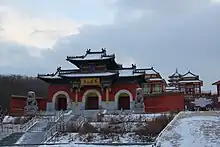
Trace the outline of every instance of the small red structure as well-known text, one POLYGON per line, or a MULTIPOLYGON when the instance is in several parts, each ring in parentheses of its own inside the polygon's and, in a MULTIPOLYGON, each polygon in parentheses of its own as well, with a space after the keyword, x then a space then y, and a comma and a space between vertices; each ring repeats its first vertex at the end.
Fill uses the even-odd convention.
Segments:
POLYGON ((145 111, 149 113, 165 112, 168 111, 183 111, 184 109, 184 94, 181 92, 166 92, 162 93, 148 95, 145 95, 145 111))
MULTIPOLYGON (((26 101, 27 97, 26 96, 12 95, 10 101, 10 115, 24 115, 24 110, 25 112, 24 108, 26 105, 26 101)), ((39 111, 42 110, 46 110, 47 99, 39 97, 36 97, 36 100, 38 105, 39 111)))

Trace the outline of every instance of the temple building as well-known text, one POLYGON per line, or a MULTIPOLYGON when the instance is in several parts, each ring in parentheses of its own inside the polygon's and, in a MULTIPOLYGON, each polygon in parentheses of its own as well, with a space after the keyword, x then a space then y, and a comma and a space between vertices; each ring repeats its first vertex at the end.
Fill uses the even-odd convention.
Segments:
POLYGON ((114 54, 111 55, 107 54, 106 49, 102 49, 101 51, 92 51, 89 48, 84 55, 78 56, 67 56, 66 60, 71 63, 77 67, 77 69, 63 69, 60 67, 58 67, 56 72, 51 74, 38 75, 38 78, 48 83, 49 83, 48 91, 47 106, 47 110, 61 110, 72 109, 76 112, 82 110, 96 110, 102 108, 109 110, 130 110, 133 106, 136 94, 136 88, 142 87, 146 95, 149 95, 153 93, 162 93, 166 91, 166 82, 156 70, 153 67, 149 68, 137 68, 137 66, 132 64, 131 67, 124 67, 120 64, 116 63, 114 54))
POLYGON ((199 75, 197 75, 188 70, 188 72, 184 74, 180 74, 176 68, 176 72, 170 76, 169 77, 169 87, 173 87, 173 88, 182 92, 186 95, 197 95, 201 94, 201 87, 203 86, 203 82, 204 81, 200 80, 199 75))

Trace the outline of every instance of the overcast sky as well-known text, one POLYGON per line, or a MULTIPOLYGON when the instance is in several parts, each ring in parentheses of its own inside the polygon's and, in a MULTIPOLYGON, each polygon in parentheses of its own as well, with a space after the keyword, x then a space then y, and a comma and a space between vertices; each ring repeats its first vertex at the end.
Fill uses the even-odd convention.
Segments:
POLYGON ((149 67, 153 66, 165 79, 174 72, 177 67, 180 73, 186 73, 189 69, 194 73, 199 75, 204 82, 204 90, 215 90, 215 87, 210 84, 220 79, 220 70, 219 66, 220 58, 220 0, 0 0, 0 74, 5 74, 9 73, 18 74, 24 74, 34 76, 40 73, 50 73, 55 71, 57 66, 61 66, 64 68, 72 68, 73 66, 65 60, 67 55, 71 56, 84 54, 86 49, 99 50, 104 46, 109 53, 116 53, 117 61, 129 67, 133 62, 139 67, 149 67))

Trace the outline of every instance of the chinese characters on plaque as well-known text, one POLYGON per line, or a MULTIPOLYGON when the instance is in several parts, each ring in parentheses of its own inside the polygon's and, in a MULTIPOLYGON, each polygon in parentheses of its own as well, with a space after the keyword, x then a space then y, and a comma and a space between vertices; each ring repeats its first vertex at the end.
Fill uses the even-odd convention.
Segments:
POLYGON ((95 86, 100 85, 100 79, 98 78, 81 78, 80 81, 81 81, 81 85, 86 86, 95 86))
POLYGON ((160 76, 157 74, 147 74, 146 73, 145 78, 156 78, 160 76))

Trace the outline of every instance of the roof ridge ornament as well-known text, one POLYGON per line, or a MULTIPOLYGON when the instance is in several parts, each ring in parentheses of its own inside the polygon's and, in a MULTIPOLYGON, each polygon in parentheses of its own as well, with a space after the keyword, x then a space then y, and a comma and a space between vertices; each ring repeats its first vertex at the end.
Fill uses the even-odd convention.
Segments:
POLYGON ((57 71, 60 71, 61 70, 61 66, 58 66, 57 69, 57 71))
POLYGON ((136 69, 137 65, 136 67, 136 64, 132 64, 132 68, 135 69, 136 69))
POLYGON ((91 49, 90 48, 86 50, 86 54, 91 53, 91 49))
POLYGON ((53 76, 58 75, 56 74, 60 74, 61 68, 61 66, 59 66, 58 65, 57 70, 56 72, 51 74, 53 76))
POLYGON ((176 73, 179 74, 178 69, 177 67, 176 69, 176 73))
POLYGON ((103 52, 106 56, 106 48, 102 48, 102 54, 103 52))

